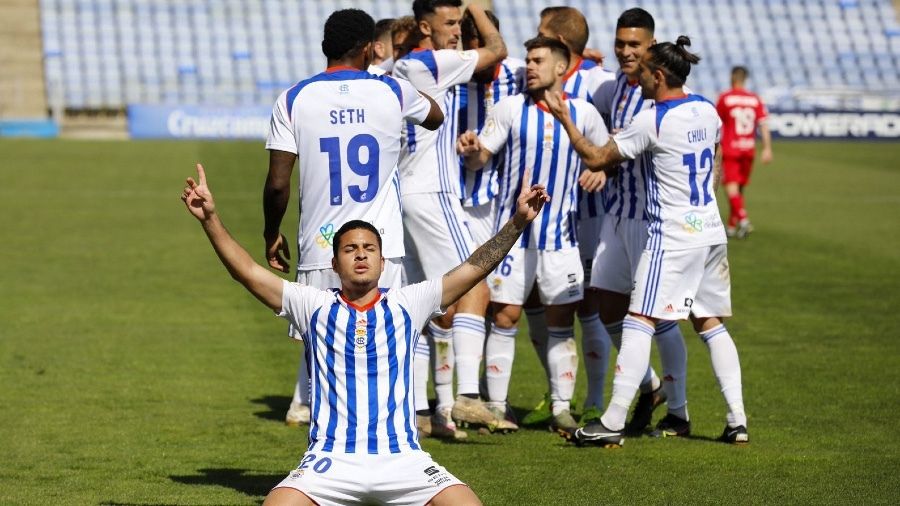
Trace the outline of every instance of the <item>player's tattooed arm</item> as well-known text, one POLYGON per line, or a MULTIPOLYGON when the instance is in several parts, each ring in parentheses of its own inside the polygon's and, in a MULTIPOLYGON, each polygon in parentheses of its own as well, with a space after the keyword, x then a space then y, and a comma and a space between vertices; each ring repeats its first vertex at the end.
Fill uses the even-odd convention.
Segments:
POLYGON ((490 20, 482 7, 478 3, 474 2, 468 6, 467 11, 472 18, 480 35, 482 42, 482 47, 478 48, 478 61, 475 68, 476 72, 493 66, 501 62, 508 55, 508 51, 499 31, 490 20))
MULTIPOLYGON (((519 238, 523 230, 540 212, 545 202, 549 201, 550 197, 543 185, 534 185, 529 188, 524 188, 518 197, 516 214, 508 220, 499 232, 481 246, 464 262, 444 275, 443 280, 442 307, 445 308, 452 304, 488 275, 502 261, 519 238)), ((526 173, 523 180, 528 181, 531 177, 526 173)))
POLYGON ((572 146, 579 155, 585 167, 593 171, 609 171, 628 159, 621 155, 615 142, 610 138, 606 145, 600 147, 592 143, 578 128, 569 114, 569 108, 559 93, 547 91, 544 100, 552 114, 563 126, 570 140, 572 146))

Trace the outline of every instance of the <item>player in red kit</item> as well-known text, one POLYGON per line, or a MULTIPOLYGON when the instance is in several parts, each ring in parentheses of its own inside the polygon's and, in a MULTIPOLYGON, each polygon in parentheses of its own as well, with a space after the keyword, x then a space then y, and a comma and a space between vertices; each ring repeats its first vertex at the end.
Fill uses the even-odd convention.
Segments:
POLYGON ((719 97, 716 107, 723 124, 721 146, 723 154, 723 163, 725 188, 730 204, 730 214, 726 231, 729 237, 745 238, 753 229, 745 209, 743 195, 745 187, 748 183, 754 159, 756 131, 758 127, 762 138, 761 159, 763 163, 770 163, 772 159, 770 130, 765 122, 767 112, 762 100, 744 87, 749 71, 743 66, 735 66, 731 73, 731 88, 719 97))

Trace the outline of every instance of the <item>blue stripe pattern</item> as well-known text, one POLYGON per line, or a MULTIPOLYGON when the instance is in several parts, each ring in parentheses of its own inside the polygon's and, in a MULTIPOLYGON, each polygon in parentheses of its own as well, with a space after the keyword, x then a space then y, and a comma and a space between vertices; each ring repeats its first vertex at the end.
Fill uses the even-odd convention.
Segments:
POLYGON ((356 342, 355 338, 356 312, 350 312, 346 327, 345 336, 346 336, 344 350, 345 374, 345 379, 347 391, 347 413, 348 423, 346 431, 346 442, 345 453, 355 453, 356 447, 357 406, 355 350, 356 342))
POLYGON ((713 338, 724 333, 727 333, 727 330, 724 324, 721 324, 707 331, 701 332, 699 334, 701 340, 705 343, 709 341, 713 338))
POLYGON ((656 297, 659 286, 659 282, 662 269, 663 253, 662 249, 651 252, 651 258, 650 265, 644 289, 644 295, 641 308, 641 314, 647 316, 652 315, 656 301, 656 297))
POLYGON ((335 348, 334 346, 337 314, 340 307, 339 303, 335 302, 332 306, 329 312, 326 330, 325 339, 326 355, 325 359, 326 365, 326 381, 328 388, 329 422, 326 429, 325 442, 323 446, 323 451, 332 451, 334 446, 337 421, 337 401, 335 367, 335 348))
POLYGON ((387 419, 388 437, 388 445, 391 453, 399 453, 398 437, 396 431, 394 418, 397 406, 395 396, 395 391, 398 378, 397 376, 398 366, 397 352, 396 331, 393 320, 393 316, 387 304, 387 300, 383 300, 382 305, 385 322, 385 332, 387 336, 388 360, 388 368, 389 372, 388 385, 388 399, 387 403, 388 415, 387 419))
POLYGON ((377 433, 378 421, 378 383, 379 379, 378 368, 378 355, 375 345, 376 343, 375 334, 377 319, 375 312, 371 310, 366 313, 367 321, 367 325, 366 329, 368 340, 366 344, 367 379, 369 403, 369 415, 367 435, 368 443, 368 453, 373 454, 378 453, 378 437, 377 433))
POLYGON ((678 326, 678 321, 660 321, 656 328, 655 335, 660 335, 678 326))
POLYGON ((408 53, 400 59, 409 59, 422 62, 432 75, 436 83, 438 80, 438 69, 434 55, 433 50, 416 50, 408 53))
MULTIPOLYGON (((416 450, 420 449, 417 443, 418 432, 416 427, 414 428, 412 424, 412 414, 414 408, 409 407, 414 400, 411 394, 403 403, 403 410, 405 421, 405 427, 407 435, 407 442, 412 449, 416 450)), ((418 330, 414 330, 411 319, 407 311, 401 307, 404 325, 405 335, 405 342, 408 349, 412 347, 414 341, 416 351, 418 352, 420 341, 426 341, 421 336, 418 330)), ((404 369, 406 373, 403 378, 404 384, 404 391, 411 392, 411 379, 413 374, 413 370, 411 364, 411 353, 408 352, 404 354, 404 369)), ((427 378, 423 378, 419 381, 427 381, 427 378)))
POLYGON ((651 336, 654 334, 654 328, 643 322, 635 318, 630 316, 626 316, 622 323, 623 330, 630 330, 635 331, 651 336))
POLYGON ((436 194, 452 241, 456 250, 460 263, 464 262, 469 256, 468 242, 464 238, 464 232, 452 207, 450 200, 451 196, 443 193, 436 194))

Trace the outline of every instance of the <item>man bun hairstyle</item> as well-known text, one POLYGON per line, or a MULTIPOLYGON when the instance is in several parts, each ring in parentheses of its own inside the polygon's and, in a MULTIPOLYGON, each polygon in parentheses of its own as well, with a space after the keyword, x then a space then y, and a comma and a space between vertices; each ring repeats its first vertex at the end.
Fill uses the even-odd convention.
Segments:
POLYGON ((686 49, 691 45, 690 39, 684 35, 680 35, 674 44, 670 42, 664 42, 653 45, 648 50, 650 67, 650 71, 662 70, 666 77, 665 82, 668 87, 680 87, 684 85, 693 65, 700 61, 700 57, 686 49))
POLYGON ((560 40, 548 37, 539 36, 528 40, 523 44, 527 51, 538 48, 546 48, 550 49, 551 53, 555 53, 562 57, 567 64, 571 56, 570 55, 569 48, 563 43, 560 40))
POLYGON ((333 12, 325 22, 322 44, 322 51, 329 60, 337 60, 355 54, 364 48, 366 44, 374 42, 375 23, 372 17, 364 11, 357 9, 346 9, 333 12))
POLYGON ((653 35, 655 28, 655 21, 651 14, 647 11, 641 8, 636 7, 624 11, 617 20, 616 30, 623 28, 642 28, 647 30, 653 35))
POLYGON ((414 0, 412 7, 414 17, 416 21, 421 21, 424 17, 426 15, 435 13, 438 7, 462 7, 462 0, 414 0))
POLYGON ((340 240, 343 235, 348 232, 353 230, 362 229, 372 232, 375 236, 380 250, 382 250, 382 238, 377 228, 368 222, 361 220, 351 220, 342 225, 334 235, 332 245, 333 254, 336 258, 338 256, 340 240))

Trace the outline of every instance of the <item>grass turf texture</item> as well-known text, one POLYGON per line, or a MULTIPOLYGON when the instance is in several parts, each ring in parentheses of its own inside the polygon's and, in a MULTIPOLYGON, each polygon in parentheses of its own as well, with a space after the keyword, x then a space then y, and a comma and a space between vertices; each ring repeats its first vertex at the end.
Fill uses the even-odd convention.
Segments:
MULTIPOLYGON (((183 178, 194 174, 193 161, 204 162, 225 223, 259 261, 263 257, 261 197, 267 157, 259 143, 0 141, 0 295, 0 504, 254 504, 297 463, 305 447, 305 431, 282 425, 300 351, 285 336, 285 326, 231 280, 179 199, 183 178)), ((896 143, 777 143, 775 164, 757 167, 746 203, 757 230, 749 240, 730 244, 735 317, 728 322, 741 356, 751 444, 741 448, 713 442, 724 426, 725 409, 702 342, 685 326, 689 355, 689 395, 694 437, 681 440, 628 439, 623 449, 576 448, 543 430, 524 430, 509 436, 471 436, 465 444, 423 441, 435 459, 473 487, 486 504, 896 503, 900 457, 894 439, 900 398, 897 329, 900 300, 900 149, 896 143)), ((545 388, 538 361, 521 331, 510 401, 523 411, 538 402, 545 388)), ((296 193, 282 231, 292 238, 296 225, 296 193)), ((584 395, 583 371, 577 392, 584 395)))

